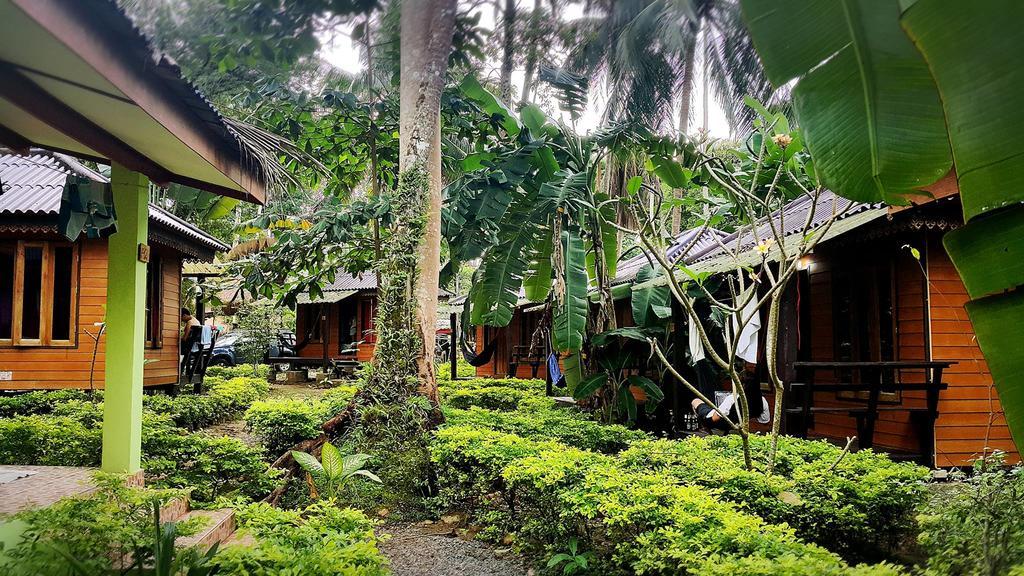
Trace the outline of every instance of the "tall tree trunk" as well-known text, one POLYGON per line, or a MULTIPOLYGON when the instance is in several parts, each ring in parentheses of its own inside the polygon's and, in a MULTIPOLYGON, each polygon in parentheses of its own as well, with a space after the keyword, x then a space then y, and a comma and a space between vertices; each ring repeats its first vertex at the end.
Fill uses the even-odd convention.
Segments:
POLYGON ((388 245, 376 267, 379 279, 377 325, 377 343, 374 355, 371 388, 383 398, 412 391, 426 396, 437 409, 438 397, 434 360, 440 256, 441 162, 440 102, 452 41, 457 0, 418 0, 403 3, 401 17, 400 149, 398 186, 392 202, 394 221, 388 245))
POLYGON ((503 22, 502 27, 503 44, 502 49, 502 62, 500 72, 499 91, 504 102, 511 104, 513 95, 512 93, 511 78, 514 66, 515 30, 515 21, 517 13, 516 0, 505 0, 505 4, 502 18, 503 22))
MULTIPOLYGON (((692 95, 694 80, 694 71, 696 40, 696 33, 687 38, 684 48, 684 63, 682 72, 681 93, 681 102, 678 125, 679 129, 679 135, 682 137, 686 135, 689 125, 689 118, 691 113, 692 95)), ((677 206, 672 209, 672 216, 671 231, 673 235, 679 234, 681 230, 682 210, 681 206, 677 206)), ((681 198, 682 190, 676 189, 674 193, 677 199, 681 198)))
MULTIPOLYGON (((525 69, 522 92, 520 99, 522 105, 526 105, 532 101, 532 94, 534 87, 539 57, 539 51, 538 42, 542 39, 538 36, 535 36, 527 41, 528 47, 525 62, 525 69)), ((535 6, 530 18, 530 35, 536 35, 540 23, 540 19, 542 12, 541 6, 535 6)))

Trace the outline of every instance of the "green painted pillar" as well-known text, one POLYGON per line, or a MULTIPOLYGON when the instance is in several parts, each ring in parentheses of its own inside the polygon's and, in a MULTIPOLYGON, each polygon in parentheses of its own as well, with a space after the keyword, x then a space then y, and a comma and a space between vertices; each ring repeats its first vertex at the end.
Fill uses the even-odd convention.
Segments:
POLYGON ((111 183, 117 218, 117 231, 108 240, 108 274, 106 320, 104 415, 103 423, 102 471, 134 474, 140 470, 142 399, 143 383, 146 264, 139 261, 139 245, 148 242, 148 179, 144 176, 115 164, 111 170, 111 183))

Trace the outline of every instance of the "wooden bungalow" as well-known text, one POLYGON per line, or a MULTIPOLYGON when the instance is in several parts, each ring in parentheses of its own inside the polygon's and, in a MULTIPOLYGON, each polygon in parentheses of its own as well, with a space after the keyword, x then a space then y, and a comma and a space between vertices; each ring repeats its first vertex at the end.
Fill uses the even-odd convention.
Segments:
MULTIPOLYGON (((940 467, 964 466, 986 451, 1005 450, 1013 462, 1020 456, 1010 436, 989 371, 964 308, 968 296, 942 245, 942 235, 964 223, 958 195, 948 193, 929 203, 909 208, 890 208, 880 205, 858 204, 831 227, 813 253, 802 261, 797 279, 789 285, 784 304, 779 367, 790 390, 783 422, 788 433, 841 441, 856 436, 859 443, 940 467)), ((478 375, 533 377, 529 348, 545 315, 543 305, 521 302, 508 328, 477 327, 477 352, 498 339, 488 363, 478 367, 478 375)), ((696 247, 683 258, 692 272, 727 273, 735 269, 735 261, 713 241, 696 247)), ((621 262, 614 292, 619 326, 631 325, 628 287, 647 258, 621 262)), ((799 234, 812 202, 800 198, 770 217, 785 224, 788 237, 799 234)), ((762 261, 752 239, 733 235, 721 235, 719 240, 730 247, 739 244, 745 264, 755 266, 762 261)), ((685 315, 676 309, 673 330, 677 364, 685 364, 685 356, 677 353, 688 346, 685 315)), ((832 213, 833 206, 847 202, 827 193, 818 201, 813 226, 818 226, 832 213)), ((691 397, 668 382, 668 410, 686 411, 691 397)), ((756 374, 770 401, 762 337, 756 374)), ((535 375, 545 377, 543 363, 535 375)))
POLYGON ((340 273, 332 283, 324 287, 322 296, 313 299, 307 294, 299 295, 296 308, 296 355, 305 358, 331 360, 348 360, 367 362, 372 358, 376 340, 374 325, 377 303, 377 279, 374 273, 367 272, 356 275, 340 273))
MULTIPOLYGON (((106 338, 100 331, 107 309, 107 240, 81 237, 73 244, 58 233, 58 213, 65 184, 72 175, 104 185, 110 184, 107 178, 66 155, 33 149, 28 156, 0 153, 0 390, 88 388, 91 382, 97 388, 104 388, 106 338)), ((151 248, 147 267, 145 313, 144 387, 172 385, 178 382, 180 309, 183 305, 180 287, 183 260, 212 261, 215 252, 227 249, 221 242, 155 205, 149 205, 148 243, 151 248)))
MULTIPOLYGON (((324 365, 334 362, 368 362, 372 358, 376 341, 374 321, 377 310, 377 278, 374 272, 365 272, 358 274, 340 273, 333 282, 323 288, 321 297, 311 298, 307 293, 297 297, 296 314, 296 354, 301 358, 308 358, 312 362, 318 359, 324 365)), ((450 294, 441 289, 440 298, 445 301, 450 294)), ((446 327, 439 326, 439 331, 443 331, 446 327)))

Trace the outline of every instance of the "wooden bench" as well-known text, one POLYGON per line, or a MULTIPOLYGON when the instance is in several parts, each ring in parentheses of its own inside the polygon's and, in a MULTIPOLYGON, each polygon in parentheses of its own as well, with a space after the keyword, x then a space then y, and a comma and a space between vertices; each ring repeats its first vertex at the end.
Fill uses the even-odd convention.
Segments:
MULTIPOLYGON (((881 412, 908 412, 917 427, 920 448, 919 461, 928 466, 934 466, 934 424, 938 416, 939 392, 948 386, 942 382, 942 373, 952 362, 898 361, 876 362, 796 362, 792 365, 796 372, 807 376, 806 381, 788 383, 787 388, 791 400, 796 399, 798 404, 785 410, 787 430, 806 438, 812 425, 814 415, 820 413, 845 413, 857 420, 858 442, 860 448, 873 448, 875 425, 881 412), (860 405, 817 407, 813 405, 816 392, 867 392, 867 398, 860 405), (925 391, 925 407, 897 405, 879 406, 882 392, 901 392, 906 391, 925 391), (851 381, 817 383, 814 379, 817 371, 833 371, 839 379, 847 376, 851 381), (920 371, 924 373, 923 381, 903 382, 899 375, 902 371, 920 371), (863 375, 864 371, 878 376, 854 379, 853 374, 863 375), (793 427, 791 419, 795 415, 798 425, 793 427)), ((856 397, 848 400, 856 403, 856 397)))

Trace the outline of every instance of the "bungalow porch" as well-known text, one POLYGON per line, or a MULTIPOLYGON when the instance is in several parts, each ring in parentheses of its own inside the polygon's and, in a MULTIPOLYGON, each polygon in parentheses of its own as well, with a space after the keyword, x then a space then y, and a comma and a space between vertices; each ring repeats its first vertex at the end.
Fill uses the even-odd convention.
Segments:
MULTIPOLYGON (((236 130, 182 77, 176 65, 159 55, 114 1, 82 2, 75 0, 0 0, 0 144, 19 154, 29 155, 32 149, 39 148, 111 166, 110 190, 117 216, 117 231, 107 239, 106 298, 106 360, 103 367, 105 383, 101 470, 126 474, 140 478, 141 426, 145 358, 147 261, 150 250, 148 200, 150 181, 160 184, 175 183, 262 204, 268 177, 250 159, 260 151, 250 149, 236 130)), ((0 523, 0 542, 9 542, 21 532, 16 523, 0 523)))

